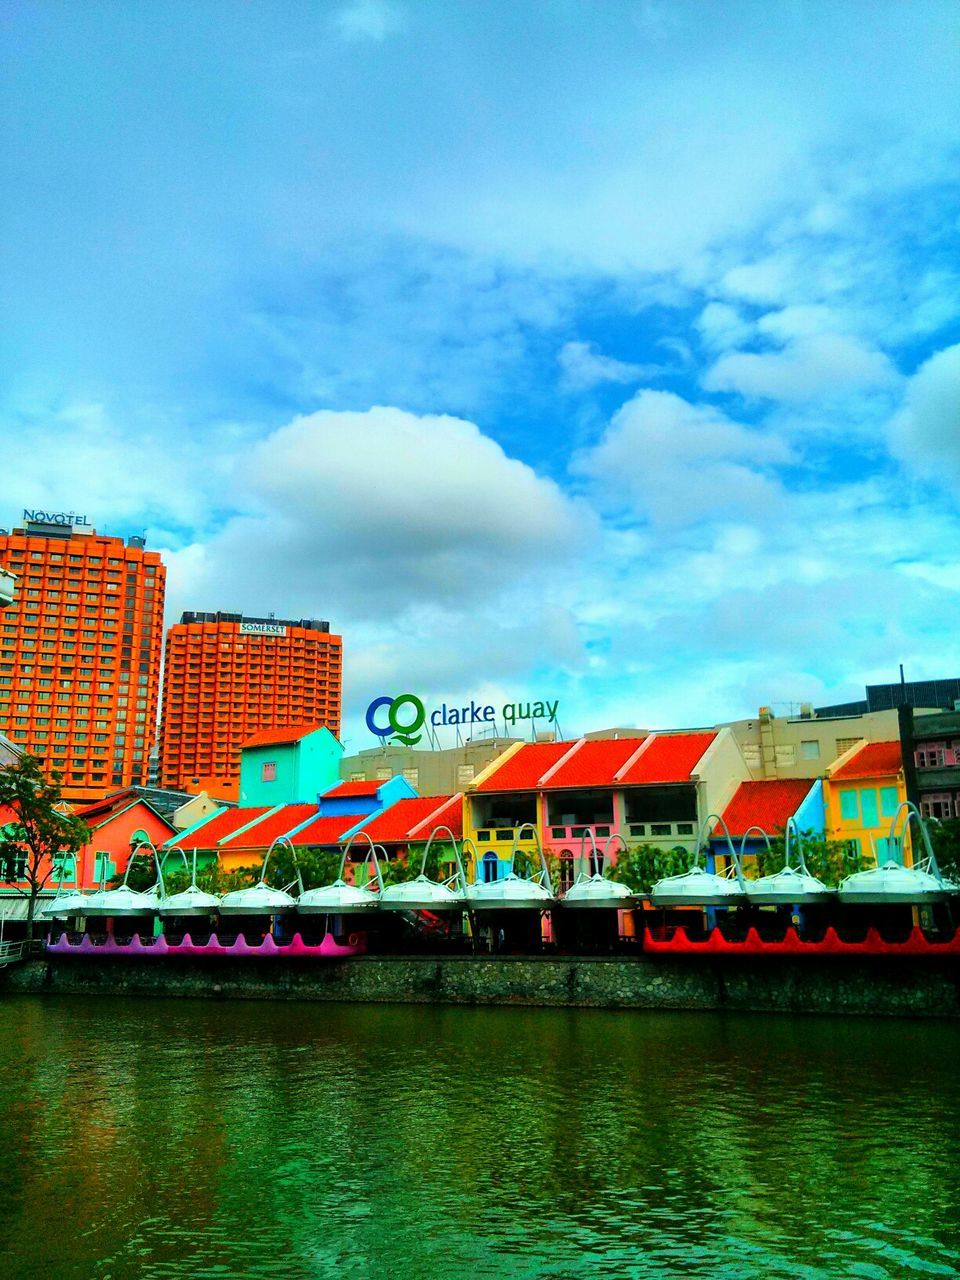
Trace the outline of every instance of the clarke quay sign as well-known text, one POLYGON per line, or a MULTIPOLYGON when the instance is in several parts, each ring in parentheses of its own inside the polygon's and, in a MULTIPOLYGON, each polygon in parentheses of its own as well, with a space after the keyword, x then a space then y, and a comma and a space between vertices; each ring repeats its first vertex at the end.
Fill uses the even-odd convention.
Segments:
MULTIPOLYGON (((366 714, 366 725, 372 734, 382 739, 390 737, 406 745, 413 745, 420 741, 428 716, 423 701, 414 694, 405 693, 395 697, 381 696, 369 703, 366 714), (386 726, 378 714, 386 710, 386 726)), ((478 724, 496 724, 496 708, 491 704, 479 704, 472 699, 468 706, 458 707, 444 704, 429 713, 429 724, 435 728, 446 726, 472 726, 478 724)), ((544 701, 508 702, 501 707, 499 715, 506 726, 512 726, 521 721, 543 720, 555 723, 559 700, 544 701)))
POLYGON ((40 510, 23 509, 23 517, 24 522, 53 525, 84 527, 90 527, 90 522, 85 515, 69 512, 47 512, 40 510))

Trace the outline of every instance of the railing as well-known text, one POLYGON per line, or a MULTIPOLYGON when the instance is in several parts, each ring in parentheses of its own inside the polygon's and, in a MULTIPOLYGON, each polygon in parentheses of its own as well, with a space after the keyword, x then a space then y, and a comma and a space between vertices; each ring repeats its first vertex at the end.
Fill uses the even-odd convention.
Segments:
POLYGON ((22 940, 18 941, 8 941, 0 942, 0 967, 26 959, 29 955, 42 953, 43 941, 36 940, 29 942, 22 940))

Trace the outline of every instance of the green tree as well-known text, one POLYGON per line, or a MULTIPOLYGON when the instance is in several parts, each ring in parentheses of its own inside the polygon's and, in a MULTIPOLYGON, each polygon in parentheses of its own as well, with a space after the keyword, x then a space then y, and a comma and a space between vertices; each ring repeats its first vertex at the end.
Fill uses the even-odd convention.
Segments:
MULTIPOLYGON (((960 880, 960 819, 949 819, 941 821, 927 820, 927 827, 941 873, 952 881, 960 880)), ((915 838, 914 848, 918 848, 918 842, 915 838)))
MULTIPOLYGON (((808 872, 830 887, 836 887, 842 879, 851 874, 873 865, 872 857, 859 853, 855 845, 848 841, 829 840, 809 830, 800 833, 800 849, 795 836, 791 837, 791 864, 798 868, 801 848, 808 872)), ((775 874, 785 866, 785 839, 782 832, 771 838, 771 850, 764 849, 756 855, 756 877, 775 874)))
POLYGON ((619 852, 616 863, 609 873, 609 878, 625 885, 633 892, 646 894, 658 880, 683 873, 693 864, 694 854, 680 847, 665 850, 649 844, 641 843, 619 852))
POLYGON ((72 858, 75 866, 77 852, 91 839, 88 829, 76 816, 58 811, 62 801, 59 772, 45 775, 40 759, 28 754, 0 770, 0 807, 9 807, 16 817, 0 831, 0 882, 11 885, 28 900, 26 938, 32 941, 37 901, 42 890, 54 877, 55 870, 64 858, 72 858))

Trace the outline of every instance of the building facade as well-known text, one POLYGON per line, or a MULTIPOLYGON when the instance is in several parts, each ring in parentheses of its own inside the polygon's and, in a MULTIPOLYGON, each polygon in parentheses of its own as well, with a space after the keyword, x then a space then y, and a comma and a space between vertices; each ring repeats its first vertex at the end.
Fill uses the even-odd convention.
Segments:
POLYGON ((61 772, 64 799, 76 804, 91 802, 113 789, 146 782, 150 747, 155 735, 162 641, 165 569, 158 553, 147 551, 141 537, 125 540, 66 525, 27 521, 24 527, 0 533, 0 564, 17 576, 17 590, 13 602, 0 612, 0 728, 21 749, 42 758, 47 768, 61 772))
MULTIPOLYGON (((847 842, 860 855, 881 865, 896 854, 895 842, 889 839, 890 827, 900 805, 906 798, 905 779, 899 740, 858 744, 828 768, 823 784, 827 839, 847 842)), ((908 832, 904 847, 909 865, 910 836, 908 832)))
POLYGON ((440 795, 462 791, 492 762, 511 746, 522 741, 519 737, 496 737, 472 739, 454 747, 431 750, 423 750, 391 742, 343 758, 340 766, 341 776, 346 781, 381 781, 400 774, 424 795, 440 795))
POLYGON ((823 775, 828 767, 853 747, 864 741, 887 741, 899 735, 897 709, 887 709, 838 715, 825 715, 810 708, 798 717, 777 717, 769 707, 761 707, 756 717, 727 724, 738 742, 751 775, 757 779, 815 778, 823 775))
POLYGON ((341 709, 342 642, 325 621, 243 617, 239 614, 189 612, 167 632, 159 773, 160 785, 190 791, 204 791, 236 801, 240 796, 240 746, 259 732, 293 725, 323 727, 339 737, 341 709))
POLYGON ((560 859, 562 882, 571 878, 589 828, 601 846, 616 835, 628 844, 646 843, 663 849, 695 849, 700 826, 710 813, 721 812, 740 783, 750 777, 736 741, 729 729, 668 733, 651 732, 642 738, 590 739, 553 743, 517 744, 489 766, 466 792, 463 831, 476 847, 482 879, 495 879, 504 874, 515 841, 525 852, 535 848, 535 830, 544 849, 560 859))
POLYGON ((901 721, 901 742, 909 798, 918 806, 924 816, 942 820, 960 818, 960 710, 916 715, 909 708, 901 721))

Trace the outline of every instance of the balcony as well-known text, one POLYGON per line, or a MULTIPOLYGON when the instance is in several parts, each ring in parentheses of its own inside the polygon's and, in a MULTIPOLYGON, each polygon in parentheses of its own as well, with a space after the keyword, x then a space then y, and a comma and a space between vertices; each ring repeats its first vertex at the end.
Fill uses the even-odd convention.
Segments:
POLYGON ((12 604, 14 599, 16 579, 14 575, 6 570, 0 568, 0 609, 4 608, 12 604))

